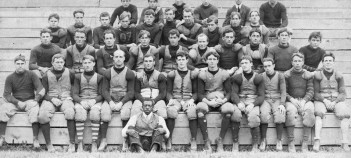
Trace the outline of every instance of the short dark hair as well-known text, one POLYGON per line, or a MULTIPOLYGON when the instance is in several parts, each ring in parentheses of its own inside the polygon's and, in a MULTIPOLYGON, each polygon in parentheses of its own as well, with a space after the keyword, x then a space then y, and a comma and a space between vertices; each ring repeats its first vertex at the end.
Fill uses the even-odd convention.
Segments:
POLYGON ((176 55, 176 59, 179 57, 186 57, 187 60, 189 57, 188 53, 182 50, 181 50, 177 52, 176 55))
POLYGON ((146 15, 150 15, 155 16, 155 12, 151 9, 146 10, 144 13, 144 17, 146 15))
POLYGON ((173 8, 166 8, 164 13, 169 12, 167 11, 172 11, 174 15, 174 11, 175 12, 173 8))
POLYGON ((220 56, 216 51, 212 50, 209 51, 209 52, 205 54, 204 58, 206 59, 204 60, 207 60, 209 56, 213 55, 214 56, 219 60, 220 56))
POLYGON ((82 33, 86 36, 84 37, 87 37, 87 33, 83 30, 85 29, 79 28, 81 29, 77 29, 74 34, 75 35, 77 33, 82 33))
POLYGON ((130 58, 130 54, 129 53, 124 51, 120 49, 118 49, 113 53, 113 57, 115 52, 116 53, 118 51, 120 51, 124 53, 125 61, 123 62, 128 62, 129 58, 130 58))
POLYGON ((59 15, 57 13, 53 13, 49 15, 48 20, 51 20, 49 19, 54 18, 58 20, 59 21, 60 19, 59 15))
POLYGON ((248 61, 252 62, 252 60, 251 56, 247 55, 246 55, 242 56, 242 58, 240 60, 240 62, 244 60, 250 60, 248 61))
POLYGON ((152 57, 155 62, 155 56, 152 54, 146 54, 145 56, 144 54, 143 61, 145 58, 152 57))
POLYGON ((229 27, 226 27, 222 33, 222 37, 226 36, 224 35, 228 33, 233 33, 234 37, 235 35, 235 33, 233 29, 229 27))
POLYGON ((239 12, 232 12, 230 16, 230 20, 231 19, 235 16, 238 16, 239 19, 241 19, 241 16, 239 12))
POLYGON ((115 39, 116 37, 116 35, 114 31, 110 29, 108 29, 104 31, 104 38, 105 40, 105 35, 108 34, 112 34, 115 39))
POLYGON ((320 38, 318 39, 322 40, 322 36, 321 32, 317 31, 313 32, 309 35, 309 40, 311 40, 313 38, 320 38))
POLYGON ((55 54, 52 58, 51 62, 54 62, 56 60, 54 59, 59 59, 60 58, 64 60, 62 61, 65 61, 65 57, 61 54, 55 54))
POLYGON ((102 12, 99 17, 101 20, 101 17, 109 17, 110 19, 110 14, 107 12, 102 12))
POLYGON ((292 61, 295 56, 296 56, 303 59, 304 61, 304 55, 302 53, 298 52, 297 53, 293 53, 292 58, 291 56, 292 61))
POLYGON ((125 12, 125 11, 120 15, 119 19, 120 17, 120 20, 122 20, 127 17, 128 17, 129 21, 131 18, 131 13, 129 12, 125 12))
POLYGON ((275 64, 274 60, 271 58, 265 58, 263 59, 263 63, 266 62, 272 62, 272 64, 275 64))
POLYGON ((141 30, 138 34, 138 38, 140 38, 144 36, 145 34, 149 39, 150 37, 150 32, 146 30, 141 30))
POLYGON ((180 37, 180 33, 177 29, 173 29, 169 31, 169 36, 172 35, 177 35, 175 36, 180 37))
POLYGON ((324 62, 324 58, 327 57, 332 57, 335 62, 335 55, 331 52, 327 52, 329 53, 325 53, 322 57, 322 62, 324 62))
POLYGON ((286 32, 289 34, 287 35, 292 35, 292 33, 289 29, 285 28, 280 28, 277 33, 277 36, 280 36, 281 33, 286 32))
POLYGON ((93 62, 95 62, 95 58, 91 55, 86 55, 83 57, 83 61, 87 59, 88 59, 93 62))
POLYGON ((40 32, 40 36, 44 33, 49 33, 51 37, 52 35, 52 31, 51 30, 47 28, 43 28, 43 30, 42 28, 40 32))
POLYGON ((258 28, 252 28, 249 33, 249 37, 250 36, 254 33, 256 32, 259 33, 260 36, 262 36, 262 33, 260 29, 258 28))
POLYGON ((193 14, 193 10, 190 8, 184 8, 183 10, 183 14, 186 12, 190 12, 192 16, 193 14))
POLYGON ((84 17, 85 14, 83 10, 81 9, 77 9, 79 10, 75 10, 73 13, 74 18, 75 16, 75 14, 78 13, 82 13, 84 17))
POLYGON ((24 55, 20 54, 14 58, 14 62, 19 61, 17 60, 21 60, 25 62, 26 62, 25 57, 24 55))
POLYGON ((211 15, 211 16, 207 18, 207 23, 209 23, 213 21, 215 24, 218 24, 218 20, 217 16, 213 15, 211 15))
POLYGON ((255 10, 251 10, 253 11, 250 11, 249 15, 251 16, 252 13, 255 12, 259 15, 260 15, 259 11, 255 10))

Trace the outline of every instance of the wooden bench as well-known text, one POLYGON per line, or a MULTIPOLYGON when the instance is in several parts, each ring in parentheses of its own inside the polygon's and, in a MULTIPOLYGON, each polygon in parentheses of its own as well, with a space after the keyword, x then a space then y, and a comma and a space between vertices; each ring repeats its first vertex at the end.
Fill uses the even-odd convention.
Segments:
MULTIPOLYGON (((8 126, 6 132, 6 141, 11 144, 19 144, 24 143, 29 144, 33 143, 32 129, 25 112, 19 112, 12 117, 8 123, 8 126)), ((327 113, 323 123, 323 128, 321 138, 326 138, 321 140, 321 145, 333 145, 341 143, 340 122, 333 113, 327 113)), ((62 112, 56 112, 50 123, 51 127, 51 140, 54 145, 67 145, 69 142, 68 131, 66 125, 66 121, 62 112)), ((173 144, 190 144, 190 133, 188 121, 185 113, 181 112, 176 121, 173 137, 173 144)), ((109 125, 107 136, 108 144, 114 145, 118 144, 122 144, 122 138, 121 134, 122 124, 119 113, 113 113, 112 119, 109 125)), ((212 144, 215 144, 215 140, 219 135, 220 128, 222 117, 218 112, 212 112, 207 115, 207 117, 209 138, 212 144)), ((251 144, 250 128, 248 127, 246 118, 243 118, 239 136, 239 143, 245 145, 251 144)), ((276 143, 276 128, 271 117, 268 128, 267 137, 268 144, 272 145, 276 143)), ((295 128, 295 144, 301 144, 303 128, 301 117, 298 117, 298 122, 295 128)), ((91 126, 89 119, 85 124, 85 129, 84 142, 88 144, 91 143, 91 131, 89 127, 91 126)), ((232 137, 231 130, 228 130, 224 140, 224 144, 232 144, 232 137)), ((198 144, 203 144, 202 136, 200 131, 198 128, 198 133, 197 140, 198 144)), ((312 145, 314 135, 313 130, 309 137, 309 144, 312 145)), ((39 140, 41 144, 45 144, 45 142, 42 134, 40 131, 39 140)), ((283 144, 287 144, 286 130, 283 133, 283 144)), ((350 134, 351 136, 351 129, 350 134)))

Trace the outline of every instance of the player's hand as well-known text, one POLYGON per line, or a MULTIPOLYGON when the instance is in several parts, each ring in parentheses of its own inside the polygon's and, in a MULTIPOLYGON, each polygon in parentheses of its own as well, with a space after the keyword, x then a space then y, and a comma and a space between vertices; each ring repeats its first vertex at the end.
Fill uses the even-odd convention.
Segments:
POLYGON ((62 101, 60 99, 56 98, 52 98, 51 101, 55 106, 59 106, 62 105, 62 101))
POLYGON ((80 102, 81 106, 86 110, 88 110, 89 109, 89 105, 87 101, 85 100, 84 100, 80 102))
POLYGON ((96 100, 95 99, 91 99, 87 101, 87 102, 89 106, 90 107, 94 106, 96 104, 96 100))
POLYGON ((24 110, 26 106, 26 103, 21 101, 20 101, 16 104, 18 104, 18 108, 21 110, 24 110))
POLYGON ((156 130, 161 134, 165 134, 166 132, 167 131, 163 128, 157 128, 156 130))
POLYGON ((302 107, 303 109, 306 103, 306 100, 302 99, 300 102, 301 109, 302 107))
POLYGON ((284 106, 285 105, 280 105, 278 106, 278 110, 281 114, 285 114, 286 110, 284 106))
POLYGON ((127 129, 126 133, 129 135, 134 135, 139 133, 134 129, 127 129))
POLYGON ((175 104, 176 100, 174 99, 170 99, 167 105, 167 107, 172 106, 175 104))
POLYGON ((207 25, 207 20, 209 18, 207 18, 205 19, 204 19, 201 21, 202 25, 207 25))
POLYGON ((246 114, 250 113, 253 109, 254 108, 254 104, 250 103, 251 104, 247 105, 245 110, 246 114))
POLYGON ((191 99, 187 101, 186 104, 187 107, 191 107, 192 105, 192 107, 197 105, 195 104, 193 99, 191 99))
POLYGON ((179 38, 180 36, 180 40, 181 39, 187 40, 187 38, 184 34, 180 34, 179 38))
POLYGON ((116 107, 116 103, 115 102, 111 100, 109 103, 111 110, 115 111, 116 107))
POLYGON ((239 104, 238 102, 238 107, 240 111, 244 111, 245 109, 245 104, 241 102, 239 104))
POLYGON ((336 103, 336 101, 334 101, 330 103, 330 110, 333 111, 334 111, 336 103))
POLYGON ((227 98, 222 98, 224 99, 218 98, 216 100, 220 106, 221 105, 222 105, 227 102, 227 98))
POLYGON ((300 103, 300 101, 296 100, 298 99, 292 98, 291 97, 290 102, 295 105, 298 109, 301 108, 300 103))

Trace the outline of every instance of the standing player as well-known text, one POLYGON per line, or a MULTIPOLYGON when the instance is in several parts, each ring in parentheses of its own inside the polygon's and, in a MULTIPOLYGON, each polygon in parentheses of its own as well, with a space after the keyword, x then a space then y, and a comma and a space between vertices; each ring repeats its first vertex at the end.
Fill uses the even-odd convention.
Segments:
POLYGON ((52 38, 51 43, 55 44, 61 48, 66 48, 67 29, 66 31, 66 29, 59 26, 58 26, 60 18, 58 14, 54 13, 52 14, 50 14, 48 18, 49 25, 48 29, 52 30, 51 31, 52 38))
POLYGON ((269 33, 271 37, 275 37, 279 29, 282 28, 287 27, 288 25, 287 9, 286 8, 282 3, 278 2, 278 0, 268 0, 268 2, 264 3, 261 5, 259 10, 260 14, 260 23, 265 25, 270 31, 270 33, 269 33))

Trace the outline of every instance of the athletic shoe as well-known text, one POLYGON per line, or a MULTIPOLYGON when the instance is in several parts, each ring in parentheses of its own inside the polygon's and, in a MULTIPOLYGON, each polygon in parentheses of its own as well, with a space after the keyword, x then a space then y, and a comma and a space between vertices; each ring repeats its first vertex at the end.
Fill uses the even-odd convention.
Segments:
POLYGON ((223 141, 221 137, 218 137, 216 140, 217 148, 217 152, 223 152, 224 151, 223 146, 223 141))

